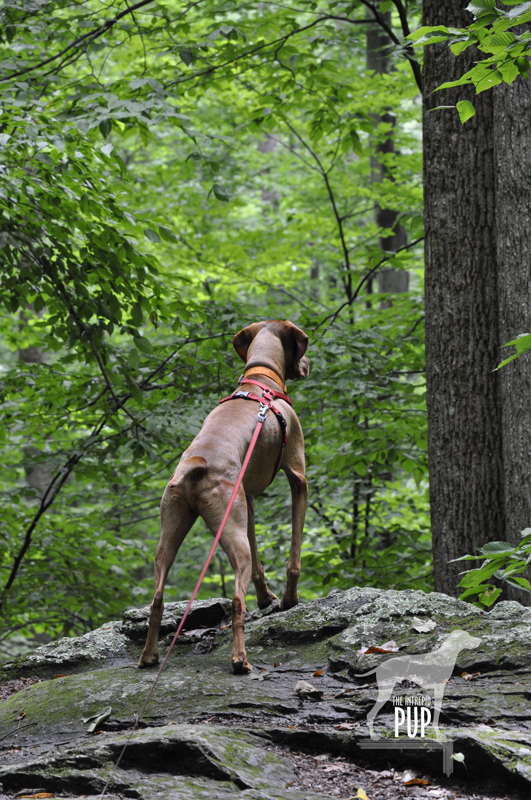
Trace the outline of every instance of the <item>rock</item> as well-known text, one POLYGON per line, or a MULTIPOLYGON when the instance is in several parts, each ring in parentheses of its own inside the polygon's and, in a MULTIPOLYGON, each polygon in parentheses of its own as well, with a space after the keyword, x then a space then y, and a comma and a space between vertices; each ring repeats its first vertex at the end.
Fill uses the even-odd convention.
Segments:
MULTIPOLYGON (((144 729, 135 732, 106 795, 168 800, 222 797, 238 792, 243 798, 301 800, 320 795, 296 791, 291 763, 267 750, 272 744, 364 759, 394 761, 400 767, 421 765, 442 773, 441 751, 372 749, 365 718, 377 699, 375 674, 356 679, 390 658, 430 653, 454 630, 463 630, 482 640, 478 647, 459 651, 451 679, 445 687, 440 725, 456 751, 465 754, 464 764, 453 763, 456 775, 495 774, 508 785, 531 787, 531 710, 528 699, 531 683, 531 610, 512 602, 499 603, 490 614, 454 598, 417 591, 385 591, 353 587, 279 613, 278 604, 248 616, 245 642, 256 673, 250 676, 233 676, 230 664, 232 632, 221 625, 230 613, 229 600, 215 600, 194 604, 187 635, 180 636, 143 715, 144 729), (359 653, 393 639, 400 647, 399 653, 359 653), (434 629, 422 633, 410 626, 413 619, 436 622, 434 629), (473 680, 459 677, 466 671, 473 680)), ((149 613, 149 607, 126 612, 122 621, 111 622, 84 636, 49 644, 0 668, 4 681, 36 675, 44 680, 27 686, 0 703, 1 782, 5 791, 44 786, 49 791, 97 796, 151 687, 156 672, 136 669, 149 613), (82 718, 97 716, 110 705, 113 712, 89 734, 82 718)), ((160 649, 164 653, 186 606, 185 602, 166 605, 160 649)), ((394 708, 389 702, 376 716, 376 730, 394 744, 394 708)), ((431 689, 406 685, 401 694, 432 693, 431 689)))
POLYGON ((307 698, 313 700, 321 700, 324 692, 318 689, 308 682, 303 680, 298 680, 295 685, 295 692, 302 698, 307 698))

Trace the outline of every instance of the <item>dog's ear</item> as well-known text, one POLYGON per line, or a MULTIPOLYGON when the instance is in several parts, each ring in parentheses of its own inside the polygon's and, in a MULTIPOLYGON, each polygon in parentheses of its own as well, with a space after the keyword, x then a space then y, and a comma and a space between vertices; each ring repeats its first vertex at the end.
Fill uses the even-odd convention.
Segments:
POLYGON ((310 364, 309 360, 305 355, 308 343, 308 336, 299 328, 289 321, 290 332, 295 346, 295 353, 293 363, 287 365, 286 375, 286 379, 290 380, 297 379, 303 379, 308 377, 310 364))
POLYGON ((265 322, 261 322, 257 323, 254 323, 239 331, 234 337, 232 342, 235 349, 238 354, 245 363, 247 360, 247 355, 249 347, 254 338, 260 329, 264 326, 265 322))

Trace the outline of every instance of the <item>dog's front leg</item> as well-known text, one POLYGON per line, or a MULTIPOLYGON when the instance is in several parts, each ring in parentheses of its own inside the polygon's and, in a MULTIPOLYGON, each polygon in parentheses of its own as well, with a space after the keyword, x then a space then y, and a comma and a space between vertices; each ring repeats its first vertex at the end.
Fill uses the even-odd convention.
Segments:
POLYGON ((283 610, 288 609, 298 604, 299 600, 297 591, 297 587, 301 566, 300 558, 302 537, 307 503, 307 483, 303 470, 292 470, 286 466, 284 468, 290 484, 292 499, 292 533, 290 554, 288 559, 286 584, 280 605, 283 610))
POLYGON ((244 639, 245 617, 245 599, 251 578, 251 554, 248 540, 239 533, 235 537, 234 533, 228 533, 227 536, 223 535, 221 541, 223 548, 227 554, 235 575, 235 586, 232 604, 232 623, 233 633, 232 666, 234 672, 238 674, 246 674, 252 672, 252 665, 248 662, 244 639))
POLYGON ((255 524, 254 502, 252 495, 246 495, 247 503, 247 514, 248 516, 247 529, 248 538, 251 551, 252 563, 252 580, 254 584, 257 598, 257 604, 260 609, 268 607, 277 596, 271 591, 267 585, 265 577, 264 569, 259 557, 256 539, 255 524))

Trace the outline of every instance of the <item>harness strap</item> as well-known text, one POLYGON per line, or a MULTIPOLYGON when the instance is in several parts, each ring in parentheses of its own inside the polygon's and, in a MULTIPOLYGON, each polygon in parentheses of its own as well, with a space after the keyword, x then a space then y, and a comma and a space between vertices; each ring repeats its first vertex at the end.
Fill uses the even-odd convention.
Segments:
POLYGON ((286 402, 292 407, 292 402, 288 395, 271 389, 260 382, 254 379, 249 378, 249 379, 242 375, 238 382, 239 385, 246 384, 253 384, 259 386, 264 392, 269 393, 272 397, 284 400, 286 402))
POLYGON ((282 445, 278 456, 270 483, 274 480, 280 468, 283 449, 288 444, 287 429, 287 422, 281 411, 273 406, 271 401, 277 396, 287 400, 291 406, 291 401, 286 396, 279 392, 274 391, 254 380, 248 379, 244 383, 255 383, 264 389, 264 393, 261 397, 248 391, 238 390, 232 394, 220 400, 218 404, 221 404, 230 400, 237 399, 244 399, 258 402, 274 413, 281 427, 283 438, 282 445))

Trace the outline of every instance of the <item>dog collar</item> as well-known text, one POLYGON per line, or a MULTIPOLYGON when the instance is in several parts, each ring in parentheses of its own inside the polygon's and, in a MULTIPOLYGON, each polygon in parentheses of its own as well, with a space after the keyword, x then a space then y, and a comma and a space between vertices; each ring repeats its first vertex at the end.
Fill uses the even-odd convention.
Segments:
POLYGON ((287 388, 280 377, 276 372, 269 368, 260 366, 255 366, 257 367, 252 367, 245 371, 240 380, 242 383, 244 379, 253 375, 261 375, 269 378, 275 382, 281 389, 285 393, 287 392, 287 388))

